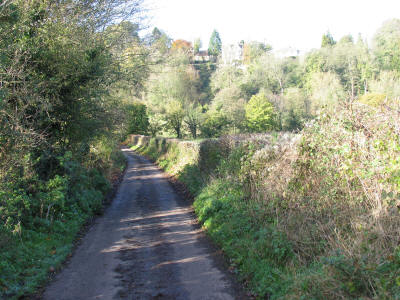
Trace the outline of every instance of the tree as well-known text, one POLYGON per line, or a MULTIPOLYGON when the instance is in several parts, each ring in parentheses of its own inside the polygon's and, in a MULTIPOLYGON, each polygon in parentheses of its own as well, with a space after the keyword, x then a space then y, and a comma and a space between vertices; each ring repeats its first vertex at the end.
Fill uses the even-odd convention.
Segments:
POLYGON ((166 125, 168 129, 171 129, 175 131, 177 138, 181 138, 182 136, 182 123, 185 116, 185 113, 181 102, 177 100, 173 99, 172 99, 167 102, 165 114, 165 120, 167 121, 166 125))
MULTIPOLYGON (((172 39, 165 33, 156 27, 152 30, 152 34, 148 38, 148 43, 152 50, 162 58, 168 53, 171 47, 172 41, 172 39)), ((163 61, 159 58, 159 62, 163 61)))
POLYGON ((164 121, 161 115, 158 114, 154 114, 149 116, 149 120, 148 131, 153 137, 157 135, 163 128, 165 126, 164 121))
POLYGON ((393 19, 385 22, 378 30, 375 35, 373 39, 373 50, 376 57, 378 63, 381 68, 385 70, 394 70, 400 73, 400 19, 393 19))
POLYGON ((219 56, 222 50, 222 44, 220 36, 218 32, 219 31, 214 30, 210 38, 208 50, 209 54, 215 57, 219 56))
POLYGON ((186 53, 181 51, 172 52, 164 64, 156 66, 153 73, 148 80, 146 87, 147 92, 145 96, 145 103, 148 105, 151 116, 158 115, 166 121, 165 127, 174 131, 178 137, 182 137, 182 123, 185 116, 185 112, 184 108, 191 107, 196 107, 199 103, 199 97, 197 89, 198 73, 190 63, 190 59, 186 53))
POLYGON ((254 41, 248 43, 244 43, 243 48, 243 60, 245 64, 249 64, 259 57, 272 50, 272 46, 267 44, 254 41))
POLYGON ((240 88, 236 85, 232 85, 232 86, 221 89, 215 96, 210 106, 210 111, 220 111, 221 114, 225 115, 227 122, 228 120, 230 132, 237 133, 237 131, 243 129, 245 126, 245 109, 246 101, 242 97, 240 88))
POLYGON ((118 67, 118 79, 114 84, 112 91, 113 96, 119 97, 122 101, 139 95, 143 89, 143 85, 150 72, 149 66, 152 58, 150 49, 143 44, 138 35, 139 26, 128 21, 123 21, 123 22, 109 26, 105 31, 106 43, 112 53, 114 62, 118 67))
POLYGON ((321 45, 322 48, 334 46, 336 43, 332 36, 330 32, 328 31, 327 33, 322 36, 322 40, 321 45))
POLYGON ((285 59, 279 58, 268 53, 260 57, 260 62, 265 70, 266 74, 273 80, 278 84, 279 90, 281 95, 283 95, 286 85, 288 78, 288 72, 286 72, 285 66, 287 62, 285 59))
POLYGON ((224 114, 220 111, 213 111, 209 110, 205 115, 205 119, 203 123, 201 125, 201 132, 203 137, 209 138, 218 137, 226 133, 227 127, 228 129, 229 122, 227 119, 225 114, 224 114))
MULTIPOLYGON (((140 0, 104 0, 68 1, 38 0, 9 0, 0 2, 0 185, 2 214, 11 194, 22 227, 37 218, 43 218, 43 208, 47 209, 46 220, 55 219, 65 212, 80 215, 80 206, 85 206, 84 212, 89 214, 91 208, 88 198, 94 198, 101 207, 101 193, 94 185, 104 186, 98 179, 106 181, 96 170, 105 172, 125 117, 120 100, 111 93, 116 83, 122 76, 121 68, 123 51, 134 43, 140 43, 137 33, 137 14, 140 10, 140 0), (96 183, 90 183, 92 177, 86 172, 89 168, 99 175, 96 183), (74 198, 75 188, 77 193, 96 192, 89 197, 74 198), (132 22, 117 23, 126 18, 132 18, 132 22), (80 188, 74 183, 83 180, 80 188), (54 190, 55 194, 47 194, 49 189, 54 190), (52 200, 61 202, 53 206, 52 200), (3 193, 6 187, 9 193, 3 193)), ((12 216, 7 213, 0 217, 0 228, 5 222, 12 226, 12 216)))
POLYGON ((202 46, 202 43, 200 38, 196 38, 194 41, 193 50, 194 50, 194 54, 198 54, 202 46))
POLYGON ((308 99, 304 89, 301 89, 297 87, 293 87, 286 90, 283 99, 282 120, 282 130, 297 130, 302 128, 305 119, 307 119, 310 115, 309 99, 308 99))
POLYGON ((147 109, 145 105, 140 103, 132 103, 134 104, 127 105, 126 110, 127 108, 127 133, 130 134, 147 134, 149 126, 149 119, 147 113, 147 109))
POLYGON ((353 39, 352 35, 349 34, 344 36, 339 40, 339 42, 337 43, 342 44, 348 44, 348 43, 352 44, 354 43, 354 39, 353 39))
POLYGON ((151 41, 154 42, 162 38, 164 34, 159 28, 155 27, 154 28, 151 35, 151 41))
POLYGON ((261 93, 254 95, 246 105, 246 115, 247 125, 248 129, 252 132, 264 132, 268 130, 272 130, 275 125, 274 114, 275 116, 274 107, 268 100, 264 93, 261 93))
POLYGON ((317 73, 313 73, 309 82, 311 94, 310 96, 311 102, 311 114, 316 115, 321 108, 325 106, 332 108, 334 108, 339 102, 344 100, 345 94, 343 86, 341 85, 339 77, 335 73, 329 72, 321 72, 317 73))
POLYGON ((371 80, 370 83, 370 89, 372 93, 381 94, 386 95, 389 99, 393 100, 392 99, 400 97, 400 76, 397 72, 393 71, 382 71, 376 80, 371 80))
POLYGON ((362 83, 363 87, 363 93, 365 94, 369 91, 368 82, 373 77, 376 72, 377 74, 376 68, 376 64, 373 59, 369 48, 366 42, 362 38, 361 34, 359 34, 356 46, 358 53, 358 68, 360 72, 360 79, 362 83))
POLYGON ((193 48, 191 43, 185 40, 180 39, 173 41, 171 48, 174 51, 182 51, 189 54, 192 50, 193 48))
POLYGON ((188 127, 191 134, 194 139, 196 139, 198 130, 202 122, 203 118, 202 107, 193 104, 188 106, 185 109, 185 113, 184 122, 188 127))

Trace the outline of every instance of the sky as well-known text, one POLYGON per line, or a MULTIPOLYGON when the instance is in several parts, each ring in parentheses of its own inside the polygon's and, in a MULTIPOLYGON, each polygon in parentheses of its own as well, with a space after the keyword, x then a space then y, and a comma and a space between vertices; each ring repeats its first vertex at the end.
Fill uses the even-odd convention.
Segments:
POLYGON ((148 13, 150 28, 157 27, 167 33, 171 38, 192 41, 196 38, 201 38, 203 47, 207 48, 209 39, 213 30, 216 29, 220 34, 223 44, 235 44, 242 40, 249 41, 257 41, 269 43, 277 50, 289 47, 304 51, 320 47, 322 35, 328 31, 332 34, 335 40, 347 34, 352 34, 356 40, 359 33, 370 42, 376 31, 384 21, 393 18, 400 18, 400 0, 243 0, 144 0, 146 6, 150 9, 148 13))

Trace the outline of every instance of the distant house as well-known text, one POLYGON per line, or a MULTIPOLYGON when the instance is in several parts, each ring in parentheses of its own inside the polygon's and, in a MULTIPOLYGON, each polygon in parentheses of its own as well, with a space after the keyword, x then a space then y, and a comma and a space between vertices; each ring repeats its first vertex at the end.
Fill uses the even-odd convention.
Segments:
POLYGON ((243 58, 243 46, 240 44, 233 44, 229 45, 223 45, 222 50, 221 56, 223 64, 238 65, 242 64, 243 58))
POLYGON ((197 62, 206 62, 210 61, 210 56, 207 50, 204 50, 200 51, 198 53, 194 54, 194 61, 197 62))
POLYGON ((292 47, 286 47, 288 48, 284 48, 274 51, 274 54, 279 57, 283 58, 288 57, 292 57, 294 58, 300 56, 300 50, 296 49, 292 47))

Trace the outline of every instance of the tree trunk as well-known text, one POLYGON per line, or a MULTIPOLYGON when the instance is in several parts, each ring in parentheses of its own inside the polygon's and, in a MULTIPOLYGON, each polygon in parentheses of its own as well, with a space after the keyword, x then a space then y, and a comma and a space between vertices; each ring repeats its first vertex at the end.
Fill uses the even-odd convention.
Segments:
POLYGON ((175 129, 177 136, 177 138, 181 138, 181 127, 180 126, 176 126, 175 129))
POLYGON ((197 137, 197 125, 195 124, 193 124, 191 130, 192 135, 195 140, 197 137))

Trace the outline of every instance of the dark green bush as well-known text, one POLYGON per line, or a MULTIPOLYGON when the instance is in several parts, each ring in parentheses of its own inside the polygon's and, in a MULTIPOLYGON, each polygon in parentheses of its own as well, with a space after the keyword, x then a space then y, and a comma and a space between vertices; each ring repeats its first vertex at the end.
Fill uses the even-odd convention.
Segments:
POLYGON ((132 103, 134 104, 127 105, 127 133, 130 134, 147 134, 148 132, 149 124, 149 120, 147 112, 147 108, 146 105, 139 103, 132 103))

